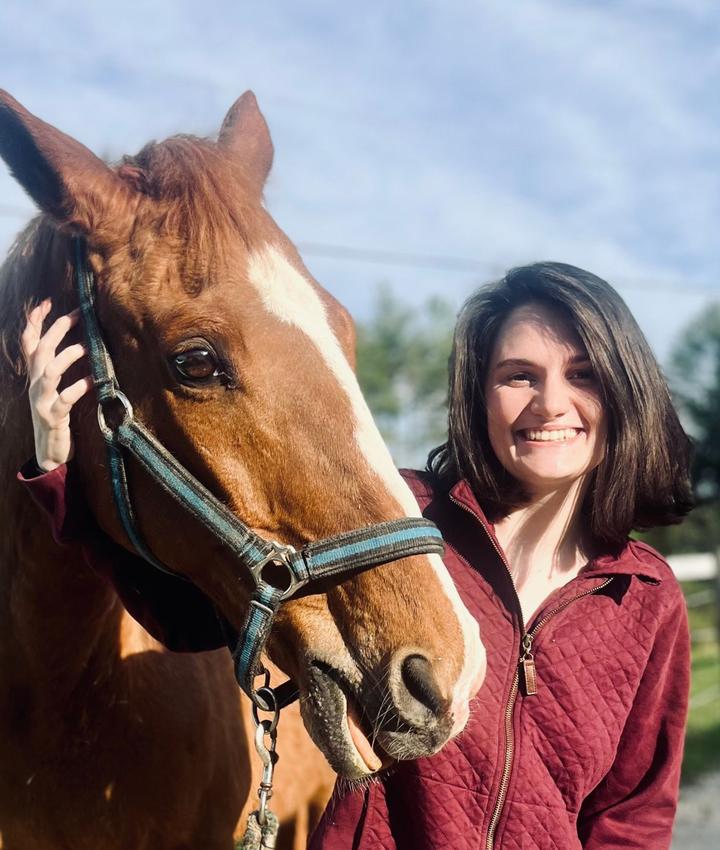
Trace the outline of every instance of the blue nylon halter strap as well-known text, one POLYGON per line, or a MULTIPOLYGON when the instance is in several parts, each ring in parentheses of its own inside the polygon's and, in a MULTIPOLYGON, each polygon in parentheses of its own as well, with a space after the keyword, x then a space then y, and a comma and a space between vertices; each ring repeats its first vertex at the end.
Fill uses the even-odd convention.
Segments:
POLYGON ((250 529, 170 454, 160 442, 135 417, 131 404, 119 388, 112 361, 102 338, 94 306, 95 289, 93 276, 86 263, 84 241, 75 239, 76 283, 98 403, 98 420, 106 443, 113 496, 124 529, 135 550, 154 567, 179 578, 185 578, 159 561, 145 544, 137 526, 130 496, 125 465, 125 453, 132 455, 155 481, 185 509, 197 519, 236 557, 238 579, 248 581, 254 585, 243 627, 228 640, 238 683, 261 709, 288 703, 297 692, 289 683, 275 689, 275 696, 268 700, 269 687, 255 689, 254 680, 264 672, 261 657, 275 615, 280 605, 310 583, 329 578, 346 577, 361 570, 414 555, 443 552, 442 536, 434 524, 422 518, 405 518, 375 525, 306 544, 301 550, 266 540, 250 529), (279 588, 265 578, 264 572, 269 565, 286 570, 286 585, 279 588))

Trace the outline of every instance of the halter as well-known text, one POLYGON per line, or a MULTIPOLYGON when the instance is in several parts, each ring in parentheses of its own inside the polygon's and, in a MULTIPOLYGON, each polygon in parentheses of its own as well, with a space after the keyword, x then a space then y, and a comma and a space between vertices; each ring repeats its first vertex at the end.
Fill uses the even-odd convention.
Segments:
POLYGON ((90 366, 98 402, 98 422, 105 441, 114 501, 125 532, 137 553, 156 569, 188 581, 154 557, 139 533, 129 492, 124 453, 129 452, 153 479, 235 555, 237 580, 251 579, 253 589, 243 627, 237 635, 223 622, 238 683, 259 710, 276 712, 298 696, 297 688, 289 681, 276 688, 269 687, 269 674, 259 661, 280 604, 322 579, 342 579, 356 572, 413 555, 444 552, 441 534, 432 522, 421 518, 404 518, 363 528, 307 544, 298 551, 292 547, 263 539, 249 528, 172 456, 135 416, 131 403, 120 390, 110 355, 104 343, 94 307, 95 279, 87 264, 84 239, 74 239, 76 284, 89 353, 90 366), (254 683, 259 675, 265 675, 264 685, 256 689, 254 683), (280 569, 285 574, 285 583, 273 580, 280 569))

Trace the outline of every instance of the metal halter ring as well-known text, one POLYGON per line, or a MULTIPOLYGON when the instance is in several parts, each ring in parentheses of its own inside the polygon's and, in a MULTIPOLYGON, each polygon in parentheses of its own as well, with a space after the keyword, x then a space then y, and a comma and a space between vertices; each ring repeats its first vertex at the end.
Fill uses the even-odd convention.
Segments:
POLYGON ((253 692, 252 709, 253 718, 257 726, 263 725, 267 725, 266 734, 273 734, 277 726, 280 716, 280 709, 277 704, 274 692, 269 686, 264 686, 253 692), (272 719, 261 721, 259 717, 259 711, 264 711, 272 714, 272 719))
POLYGON ((115 430, 108 425, 105 416, 103 405, 112 401, 119 401, 124 409, 124 415, 121 424, 133 419, 134 415, 132 404, 123 392, 116 390, 114 394, 103 400, 98 403, 97 413, 98 423, 101 431, 106 439, 111 439, 115 430))
POLYGON ((281 600, 284 601, 292 596, 310 580, 308 575, 299 577, 293 567, 291 561, 292 556, 296 554, 296 550, 292 546, 280 544, 275 541, 270 541, 273 548, 267 557, 249 568, 257 587, 263 584, 269 585, 275 589, 281 591, 281 600), (275 582, 266 580, 263 576, 263 571, 270 565, 283 568, 286 572, 287 586, 280 586, 275 582))

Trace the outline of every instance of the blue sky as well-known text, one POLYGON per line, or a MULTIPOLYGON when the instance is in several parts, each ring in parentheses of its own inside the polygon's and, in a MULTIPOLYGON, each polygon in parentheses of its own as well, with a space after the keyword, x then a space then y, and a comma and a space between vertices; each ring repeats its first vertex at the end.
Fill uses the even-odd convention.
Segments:
MULTIPOLYGON (((720 5, 714 0, 504 0, 431 0, 393 4, 369 0, 355 8, 327 0, 272 2, 150 0, 115 3, 5 0, 0 7, 0 84, 32 110, 105 156, 136 151, 145 141, 178 132, 215 133, 229 105, 246 88, 254 89, 273 133, 277 160, 266 192, 269 209, 303 252, 313 274, 359 317, 368 315, 378 282, 389 281, 400 297, 415 301, 440 293, 458 303, 478 284, 521 262, 550 258, 581 265, 609 279, 623 293, 662 360, 685 323, 720 295, 720 109, 720 5), (326 257, 318 245, 382 252, 473 260, 474 264, 398 264, 326 257)), ((5 250, 33 207, 4 169, 0 171, 0 249, 5 250)))

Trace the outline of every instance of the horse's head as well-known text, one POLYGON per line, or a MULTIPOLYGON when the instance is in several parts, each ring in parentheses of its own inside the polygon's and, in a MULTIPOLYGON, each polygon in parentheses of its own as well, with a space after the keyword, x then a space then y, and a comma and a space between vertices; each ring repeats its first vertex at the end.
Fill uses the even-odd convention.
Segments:
MULTIPOLYGON (((229 111, 216 143, 182 136, 149 145, 113 170, 80 144, 31 115, 8 95, 0 96, 0 151, 17 178, 57 228, 58 286, 70 276, 69 233, 85 235, 89 262, 98 282, 97 309, 122 387, 139 417, 193 474, 260 535, 296 546, 337 533, 418 513, 417 505, 393 465, 360 392, 353 371, 353 326, 345 310, 313 280, 294 248, 262 206, 262 190, 273 159, 269 132, 252 94, 246 92, 229 111)), ((284 605, 269 644, 271 656, 300 686, 304 719, 314 739, 340 774, 359 777, 380 766, 367 738, 392 758, 418 757, 434 752, 466 723, 469 701, 484 676, 485 660, 476 622, 469 616, 438 556, 416 556, 363 572, 284 605)), ((248 587, 237 579, 231 556, 195 521, 189 518, 138 468, 132 467, 131 484, 138 521, 149 547, 159 559, 191 579, 233 625, 240 628, 248 602, 248 587)), ((77 463, 100 525, 119 542, 129 547, 112 506, 91 402, 77 411, 77 463)))

